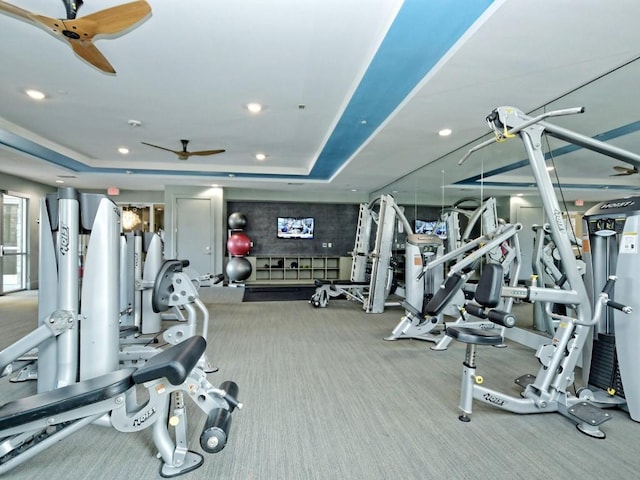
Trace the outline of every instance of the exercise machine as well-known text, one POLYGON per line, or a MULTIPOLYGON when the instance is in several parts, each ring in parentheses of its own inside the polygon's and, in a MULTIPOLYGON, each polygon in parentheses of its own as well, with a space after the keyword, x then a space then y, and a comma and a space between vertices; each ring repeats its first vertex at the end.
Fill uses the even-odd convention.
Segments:
MULTIPOLYGON (((517 233, 522 228, 520 224, 507 224, 497 218, 495 198, 489 198, 469 216, 469 221, 464 233, 465 238, 469 236, 478 223, 483 234, 477 238, 462 244, 456 249, 439 256, 427 262, 417 277, 427 279, 425 283, 427 298, 431 298, 439 288, 446 288, 446 283, 451 276, 465 273, 464 279, 470 279, 475 270, 481 270, 484 263, 500 263, 504 268, 509 284, 516 286, 520 267, 520 250, 517 233), (443 275, 445 265, 447 269, 447 281, 443 275)), ((441 307, 436 315, 430 314, 407 301, 403 302, 405 314, 389 336, 384 340, 394 340, 408 338, 434 342, 433 350, 445 350, 452 339, 445 335, 444 315, 458 318, 453 324, 465 323, 472 321, 462 309, 465 302, 465 294, 460 290, 454 293, 446 304, 441 307)), ((509 299, 503 308, 510 310, 513 302, 509 299)))
MULTIPOLYGON (((640 250, 638 244, 640 228, 640 197, 635 196, 602 202, 588 210, 583 216, 584 230, 584 258, 587 264, 587 282, 590 298, 596 298, 595 294, 610 275, 615 275, 618 279, 615 289, 615 299, 633 308, 634 312, 640 311, 638 276, 640 268, 640 250)), ((626 409, 633 420, 640 421, 640 373, 638 369, 640 362, 640 322, 637 314, 623 315, 617 310, 606 312, 595 326, 593 346, 584 368, 588 376, 588 386, 580 392, 582 396, 592 398, 599 403, 608 403, 626 409)))
POLYGON ((202 465, 204 459, 201 454, 188 449, 189 439, 185 398, 190 398, 207 416, 200 438, 200 446, 204 452, 213 453, 220 451, 227 444, 231 423, 231 412, 243 405, 237 401, 238 386, 232 381, 224 382, 217 388, 210 384, 205 373, 196 365, 206 349, 206 341, 200 336, 193 336, 158 354, 138 368, 126 368, 117 370, 33 396, 12 401, 0 407, 0 475, 30 460, 38 454, 88 425, 94 424, 112 427, 121 432, 135 432, 148 428, 153 428, 153 440, 161 461, 160 476, 173 477, 192 471, 202 465), (136 388, 144 388, 147 399, 139 403, 136 388))
POLYGON ((352 255, 352 267, 349 281, 329 281, 321 279, 315 279, 316 289, 309 302, 316 307, 326 307, 330 298, 341 297, 360 302, 366 313, 382 313, 387 306, 400 306, 401 301, 388 301, 391 292, 421 308, 424 294, 424 283, 418 274, 423 265, 422 250, 431 248, 435 236, 413 233, 412 227, 391 195, 383 195, 369 204, 361 204, 360 208, 354 248, 352 255), (394 278, 395 270, 395 263, 392 253, 397 225, 401 225, 407 236, 405 244, 405 280, 403 285, 398 285, 394 278), (374 224, 378 226, 375 231, 374 248, 370 251, 370 243, 374 224))
MULTIPOLYGON (((548 315, 559 323, 549 344, 538 347, 536 355, 542 365, 536 375, 524 375, 515 381, 524 389, 519 398, 482 386, 483 379, 476 374, 476 346, 481 345, 494 345, 504 341, 502 334, 474 328, 449 327, 446 334, 467 345, 463 369, 460 401, 461 421, 470 421, 473 400, 478 400, 497 407, 517 413, 540 413, 557 412, 575 421, 578 429, 591 437, 604 438, 605 434, 599 427, 612 416, 590 398, 573 395, 568 389, 575 382, 575 370, 579 363, 585 346, 591 339, 594 327, 600 320, 605 305, 628 315, 634 309, 611 299, 615 277, 608 276, 598 295, 590 299, 573 251, 570 235, 566 227, 550 176, 546 168, 542 138, 545 133, 569 142, 630 163, 640 163, 640 157, 631 153, 545 122, 545 118, 582 113, 584 108, 574 108, 547 112, 532 118, 516 108, 507 106, 495 109, 486 119, 496 137, 472 148, 459 162, 464 162, 472 153, 495 142, 519 137, 523 142, 549 224, 549 232, 557 250, 561 269, 566 277, 562 288, 548 288, 535 286, 502 288, 499 295, 530 301, 543 301, 548 315), (566 314, 554 313, 550 307, 557 304, 569 306, 566 314)), ((496 296, 494 288, 488 288, 488 293, 480 303, 481 308, 490 308, 496 296)), ((499 313, 495 318, 508 326, 509 322, 499 313)), ((498 282, 489 277, 489 286, 498 282)))

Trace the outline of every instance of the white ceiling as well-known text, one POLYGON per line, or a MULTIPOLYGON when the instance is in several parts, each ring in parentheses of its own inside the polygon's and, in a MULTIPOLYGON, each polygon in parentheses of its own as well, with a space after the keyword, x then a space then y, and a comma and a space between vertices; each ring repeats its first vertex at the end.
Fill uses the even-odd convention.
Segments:
MULTIPOLYGON (((16 17, 0 13, 0 171, 54 186, 62 178, 67 186, 85 189, 163 190, 166 185, 222 186, 299 193, 302 201, 311 191, 332 196, 355 190, 366 194, 394 192, 427 203, 451 202, 469 195, 518 193, 533 194, 529 167, 509 169, 526 156, 518 140, 487 148, 459 168, 456 162, 489 132, 484 119, 496 106, 511 105, 527 112, 584 105, 586 113, 552 121, 588 136, 609 133, 611 143, 640 153, 640 106, 636 95, 640 50, 640 1, 618 0, 615 8, 601 0, 467 0, 463 9, 457 1, 391 0, 249 0, 226 2, 215 0, 147 0, 153 13, 124 34, 94 42, 118 73, 109 75, 82 61, 67 45, 43 29, 16 17), (141 141, 179 150, 181 138, 190 139, 189 150, 227 149, 223 154, 180 161, 174 154, 142 145, 141 141), (47 93, 47 99, 37 103, 24 96, 24 88, 35 88, 47 93), (250 101, 264 104, 264 112, 252 116, 244 106, 250 101), (453 130, 452 136, 441 138, 436 132, 445 126, 453 130), (126 157, 116 151, 121 145, 131 149, 126 157), (259 151, 268 155, 264 162, 254 159, 259 151), (483 183, 471 180, 484 172, 483 183)), ((563 141, 548 139, 567 198, 605 199, 637 193, 640 175, 609 177, 619 162, 581 149, 562 155, 563 141)), ((60 18, 66 16, 62 0, 10 0, 12 4, 35 13, 60 18)), ((123 3, 127 0, 85 0, 77 18, 123 3)))

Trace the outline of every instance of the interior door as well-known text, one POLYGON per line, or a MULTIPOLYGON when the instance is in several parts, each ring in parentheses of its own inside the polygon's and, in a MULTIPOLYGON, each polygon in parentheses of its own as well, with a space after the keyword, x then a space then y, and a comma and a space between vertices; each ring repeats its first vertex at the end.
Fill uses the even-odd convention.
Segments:
POLYGON ((3 192, 0 196, 0 294, 26 289, 27 276, 27 254, 26 249, 27 227, 27 199, 3 192))
POLYGON ((189 260, 191 268, 200 275, 220 273, 213 271, 212 249, 214 244, 212 218, 213 220, 213 207, 209 198, 176 198, 176 246, 177 258, 183 260, 189 260))

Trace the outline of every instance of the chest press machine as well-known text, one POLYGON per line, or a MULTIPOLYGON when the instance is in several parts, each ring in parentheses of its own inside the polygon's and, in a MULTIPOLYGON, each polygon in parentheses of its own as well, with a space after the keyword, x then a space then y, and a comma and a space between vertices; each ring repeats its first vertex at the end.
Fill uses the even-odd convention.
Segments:
MULTIPOLYGON (((561 267, 566 277, 561 288, 529 287, 499 287, 496 280, 497 273, 491 269, 487 271, 487 294, 476 296, 476 307, 495 323, 505 327, 512 327, 516 320, 503 312, 494 312, 493 308, 497 297, 504 296, 542 303, 548 316, 558 322, 551 343, 539 347, 536 353, 541 365, 537 375, 525 375, 515 380, 524 390, 519 398, 485 387, 481 376, 476 375, 476 348, 481 345, 497 345, 503 342, 502 334, 483 329, 454 326, 447 329, 447 335, 467 345, 464 363, 459 407, 462 413, 458 419, 469 422, 474 399, 516 413, 542 413, 557 412, 574 421, 581 432, 596 438, 605 438, 605 433, 600 430, 600 425, 611 418, 610 414, 600 408, 612 405, 598 402, 590 394, 575 396, 569 392, 582 353, 589 350, 594 326, 598 324, 607 306, 625 314, 614 317, 624 326, 629 342, 637 342, 640 337, 640 323, 626 318, 633 308, 611 300, 616 276, 599 277, 599 284, 595 284, 589 295, 580 271, 545 162, 541 138, 544 133, 588 149, 634 164, 640 163, 640 156, 542 121, 549 117, 582 113, 583 107, 548 112, 536 117, 530 117, 514 107, 499 107, 487 117, 488 124, 496 134, 496 138, 477 145, 459 162, 464 162, 472 152, 503 139, 519 136, 524 144, 542 200, 544 211, 549 222, 549 232, 558 252, 561 267), (567 305, 567 314, 553 313, 552 308, 554 304, 567 305)), ((449 292, 444 292, 427 308, 435 313, 449 292)), ((628 383, 634 391, 630 396, 636 400, 640 385, 637 380, 628 383)), ((632 367, 637 372, 637 361, 632 367)))

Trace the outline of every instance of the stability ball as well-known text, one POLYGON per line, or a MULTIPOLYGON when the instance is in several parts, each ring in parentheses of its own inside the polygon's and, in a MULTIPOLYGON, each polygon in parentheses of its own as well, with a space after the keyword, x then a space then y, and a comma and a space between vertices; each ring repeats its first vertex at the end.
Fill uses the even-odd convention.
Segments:
POLYGON ((235 256, 244 256, 248 254, 251 248, 251 240, 245 233, 241 232, 235 232, 230 235, 227 241, 227 249, 230 255, 235 256))
POLYGON ((234 212, 229 215, 228 220, 228 225, 230 229, 237 230, 243 230, 247 225, 247 220, 246 216, 242 213, 238 212, 234 212))
POLYGON ((239 281, 246 280, 250 276, 252 272, 252 268, 251 264, 249 260, 243 257, 232 257, 228 262, 226 268, 226 274, 230 281, 239 281))

